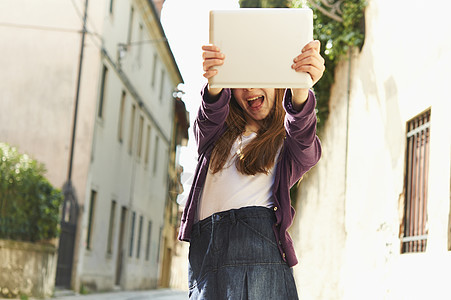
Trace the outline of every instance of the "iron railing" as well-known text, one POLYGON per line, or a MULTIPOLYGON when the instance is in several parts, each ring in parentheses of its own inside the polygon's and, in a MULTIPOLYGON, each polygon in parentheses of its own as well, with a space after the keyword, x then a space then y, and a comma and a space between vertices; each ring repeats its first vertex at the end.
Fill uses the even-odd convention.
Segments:
POLYGON ((402 238, 402 253, 423 252, 426 250, 427 240, 427 211, 429 156, 430 124, 430 109, 407 123, 407 142, 405 180, 405 191, 404 224, 404 232, 402 238))

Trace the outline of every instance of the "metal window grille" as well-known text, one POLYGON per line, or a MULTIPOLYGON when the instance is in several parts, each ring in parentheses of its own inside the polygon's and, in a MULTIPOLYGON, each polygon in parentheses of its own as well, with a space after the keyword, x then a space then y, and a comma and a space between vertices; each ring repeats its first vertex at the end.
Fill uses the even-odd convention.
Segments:
POLYGON ((427 243, 427 207, 428 189, 427 191, 428 182, 430 131, 430 109, 407 123, 407 133, 405 183, 404 230, 402 241, 402 253, 425 252, 427 243))

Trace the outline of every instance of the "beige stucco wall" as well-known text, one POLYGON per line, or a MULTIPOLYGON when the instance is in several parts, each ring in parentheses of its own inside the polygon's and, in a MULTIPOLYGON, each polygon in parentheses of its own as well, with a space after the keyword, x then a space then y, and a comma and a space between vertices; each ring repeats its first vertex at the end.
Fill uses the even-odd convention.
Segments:
MULTIPOLYGON (((82 17, 85 0, 70 1, 46 0, 40 1, 20 0, 0 1, 0 40, 5 41, 2 45, 0 80, 0 140, 18 147, 20 152, 25 152, 46 165, 48 178, 54 186, 62 188, 67 179, 69 162, 81 41, 82 17)), ((100 61, 100 54, 98 34, 102 27, 98 20, 102 20, 101 0, 90 3, 88 12, 90 19, 85 44, 79 100, 73 164, 72 180, 82 213, 84 208, 86 183, 90 159, 98 85, 98 73, 100 61)), ((78 264, 78 253, 75 249, 74 265, 78 264)))
MULTIPOLYGON (((78 67, 82 21, 71 3, 63 1, 47 0, 37 2, 28 0, 13 1, 6 0, 0 2, 0 37, 3 42, 0 63, 2 67, 0 74, 0 97, 2 108, 0 112, 0 140, 18 147, 21 152, 26 152, 47 166, 47 176, 55 186, 61 187, 67 178, 78 67)), ((79 196, 83 196, 89 156, 90 146, 92 138, 93 115, 94 107, 91 101, 83 101, 88 97, 95 95, 97 86, 91 76, 84 76, 79 106, 77 135, 74 166, 73 181, 79 196)), ((96 70, 90 69, 100 57, 88 37, 84 61, 84 73, 96 75, 96 70)), ((78 0, 73 2, 81 8, 84 1, 78 0)), ((96 13, 92 9, 91 16, 96 13)))
POLYGON ((451 77, 451 21, 440 8, 440 1, 427 2, 427 9, 422 1, 381 1, 371 1, 366 11, 366 41, 361 53, 354 53, 351 60, 349 111, 349 132, 346 115, 349 61, 345 61, 338 67, 330 104, 330 115, 322 135, 323 153, 321 161, 303 180, 297 208, 298 213, 292 229, 300 264, 294 268, 301 299, 449 299, 451 292, 446 285, 447 271, 451 266, 451 253, 447 250, 450 197, 450 121, 448 116, 451 106, 446 88, 451 77), (428 241, 426 253, 400 255, 399 228, 400 224, 399 211, 403 209, 398 203, 403 191, 404 174, 406 122, 431 107, 431 132, 428 198, 428 241), (348 153, 345 152, 348 135, 348 153))
MULTIPOLYGON (((137 1, 115 1, 113 13, 109 12, 109 2, 104 6, 103 43, 104 51, 102 62, 108 69, 104 98, 103 114, 101 118, 96 114, 91 164, 85 193, 88 199, 92 189, 97 192, 92 233, 93 244, 90 250, 86 249, 86 239, 88 227, 88 213, 84 215, 82 229, 82 240, 79 247, 81 253, 78 268, 81 285, 94 290, 110 290, 114 288, 119 249, 124 251, 123 265, 120 287, 126 289, 141 289, 157 287, 162 251, 162 236, 165 201, 167 197, 168 159, 174 113, 172 92, 178 83, 175 65, 167 64, 170 55, 164 45, 164 37, 155 33, 159 20, 154 18, 146 0, 137 1), (114 199, 117 203, 113 232, 112 253, 106 253, 111 203, 114 199), (122 206, 127 207, 128 211, 122 247, 119 246, 120 212, 122 206), (126 93, 123 115, 123 141, 119 142, 118 135, 119 121, 122 91, 126 93), (136 107, 133 129, 132 150, 129 152, 129 145, 132 105, 136 107), (131 225, 132 212, 136 213, 133 242, 133 251, 130 257, 131 225), (118 44, 131 42, 120 61, 117 56, 118 44), (143 122, 141 157, 138 156, 139 123, 142 116, 143 122), (149 257, 146 256, 148 222, 151 222, 149 257), (140 216, 143 220, 139 258, 137 250, 138 245, 140 216), (131 5, 134 9, 131 38, 128 42, 131 5), (156 57, 155 83, 152 86, 153 66, 156 57), (148 163, 145 162, 146 150, 148 145, 148 163), (147 127, 150 126, 149 140, 147 140, 147 127)), ((97 96, 97 110, 99 105, 97 96)))

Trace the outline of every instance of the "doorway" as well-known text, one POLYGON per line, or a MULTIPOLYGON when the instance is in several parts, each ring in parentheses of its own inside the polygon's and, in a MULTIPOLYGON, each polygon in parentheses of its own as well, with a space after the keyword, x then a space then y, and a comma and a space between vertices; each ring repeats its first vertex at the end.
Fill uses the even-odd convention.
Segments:
POLYGON ((120 286, 121 282, 121 277, 123 269, 124 252, 125 252, 123 245, 125 230, 126 226, 127 208, 123 205, 121 209, 120 221, 118 245, 117 244, 118 249, 117 254, 118 252, 116 265, 115 284, 116 286, 120 286))

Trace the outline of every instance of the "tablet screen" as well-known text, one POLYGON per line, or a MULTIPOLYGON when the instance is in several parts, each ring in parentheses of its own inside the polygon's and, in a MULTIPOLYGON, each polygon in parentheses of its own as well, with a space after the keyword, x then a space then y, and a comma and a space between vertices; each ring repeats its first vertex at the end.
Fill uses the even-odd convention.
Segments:
POLYGON ((232 10, 214 10, 210 12, 210 43, 214 44, 219 47, 226 57, 223 65, 218 67, 218 74, 209 80, 210 87, 227 88, 309 88, 313 85, 310 75, 302 72, 297 72, 291 68, 294 58, 301 53, 302 48, 313 39, 313 12, 309 9, 243 9, 232 10))

